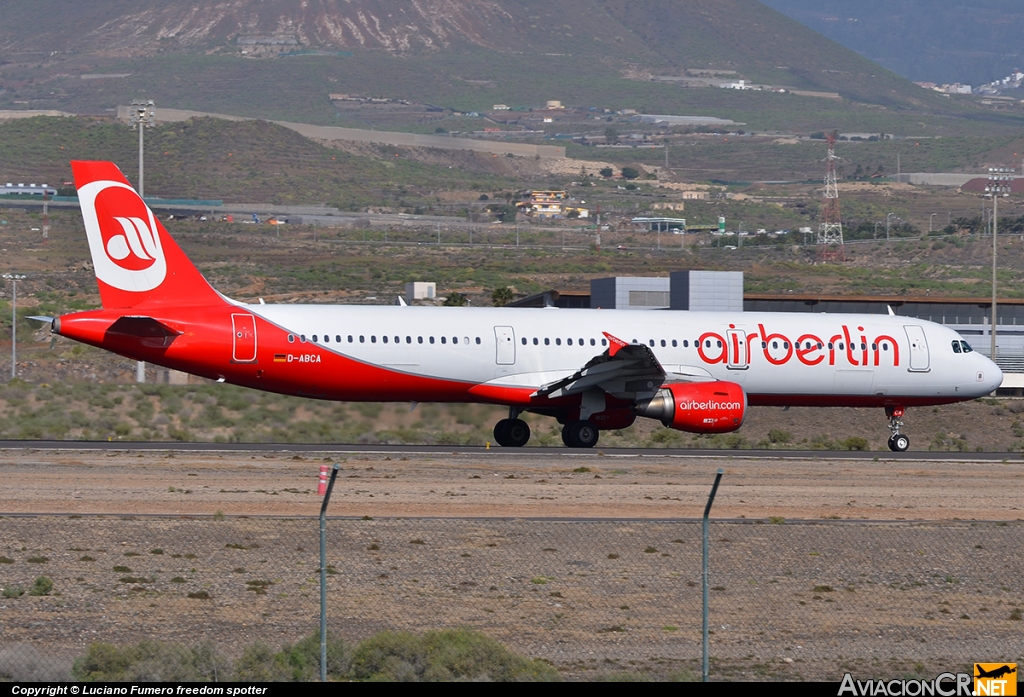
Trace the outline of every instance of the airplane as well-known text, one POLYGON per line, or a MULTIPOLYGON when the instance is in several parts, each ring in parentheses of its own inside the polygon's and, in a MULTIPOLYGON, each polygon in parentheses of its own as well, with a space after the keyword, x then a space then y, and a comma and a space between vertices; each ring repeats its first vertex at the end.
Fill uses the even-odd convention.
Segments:
POLYGON ((749 406, 875 407, 886 410, 892 451, 907 451, 910 441, 900 430, 905 408, 959 402, 991 394, 1002 382, 1002 371, 949 328, 919 319, 889 315, 433 307, 294 305, 238 302, 219 293, 204 278, 112 162, 74 161, 72 167, 103 308, 48 318, 53 333, 139 360, 214 380, 260 390, 324 400, 485 403, 506 406, 510 412, 494 426, 495 443, 518 448, 530 441, 530 426, 519 417, 525 412, 554 417, 562 426, 562 439, 569 448, 593 448, 602 430, 625 429, 639 417, 655 418, 671 429, 700 434, 728 433, 741 428, 749 406))

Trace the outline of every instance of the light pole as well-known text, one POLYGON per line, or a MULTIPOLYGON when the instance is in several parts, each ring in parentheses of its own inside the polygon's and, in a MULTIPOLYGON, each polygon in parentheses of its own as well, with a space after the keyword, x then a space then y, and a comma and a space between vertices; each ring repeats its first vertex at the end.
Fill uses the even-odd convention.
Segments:
POLYGON ((888 241, 890 238, 890 219, 896 214, 892 213, 888 213, 886 219, 886 240, 888 241))
MULTIPOLYGON (((130 109, 130 117, 134 128, 138 128, 139 136, 138 167, 138 193, 140 198, 144 198, 144 134, 145 128, 155 126, 155 105, 153 100, 133 100, 130 109)), ((137 361, 136 383, 145 383, 145 361, 137 361)))
POLYGON ((881 223, 879 222, 881 221, 876 221, 874 224, 875 228, 874 229, 874 238, 877 239, 878 228, 881 223))
POLYGON ((933 230, 933 222, 935 215, 938 215, 936 213, 932 213, 931 215, 930 213, 929 224, 929 234, 931 234, 933 230))
POLYGON ((992 262, 992 289, 990 327, 991 344, 990 349, 990 357, 992 361, 996 361, 997 289, 997 222, 998 200, 1000 196, 1007 197, 1011 190, 1013 168, 995 168, 989 167, 989 179, 985 189, 985 196, 993 199, 992 222, 992 235, 993 239, 992 262))
POLYGON ((11 280, 12 284, 12 358, 11 379, 16 378, 16 310, 16 287, 17 281, 26 278, 26 275, 10 274, 3 274, 2 278, 11 280))

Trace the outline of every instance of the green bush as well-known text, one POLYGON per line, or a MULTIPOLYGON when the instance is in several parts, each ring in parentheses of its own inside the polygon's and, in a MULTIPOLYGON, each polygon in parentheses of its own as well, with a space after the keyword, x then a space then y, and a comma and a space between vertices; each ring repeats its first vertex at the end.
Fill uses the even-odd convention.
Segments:
POLYGON ((53 580, 45 576, 40 576, 35 581, 29 592, 29 596, 45 596, 50 594, 54 586, 53 580))
MULTIPOLYGON (((293 645, 285 645, 277 654, 264 644, 257 644, 247 647, 235 665, 234 681, 311 681, 319 679, 320 653, 320 632, 314 632, 293 645)), ((327 642, 327 672, 329 676, 342 677, 348 672, 348 649, 342 640, 328 633, 327 642)))
POLYGON ((86 681, 127 681, 131 682, 148 681, 175 682, 215 681, 230 679, 230 662, 216 651, 212 644, 206 643, 190 648, 177 643, 144 640, 135 645, 121 647, 106 643, 97 643, 90 645, 87 654, 73 662, 72 675, 75 680, 86 681))
POLYGON ((384 631, 360 643, 353 654, 351 676, 357 679, 375 681, 442 681, 465 680, 521 681, 553 681, 559 678, 557 671, 550 665, 542 661, 528 659, 512 652, 496 641, 478 632, 466 628, 428 632, 423 638, 408 632, 384 631))

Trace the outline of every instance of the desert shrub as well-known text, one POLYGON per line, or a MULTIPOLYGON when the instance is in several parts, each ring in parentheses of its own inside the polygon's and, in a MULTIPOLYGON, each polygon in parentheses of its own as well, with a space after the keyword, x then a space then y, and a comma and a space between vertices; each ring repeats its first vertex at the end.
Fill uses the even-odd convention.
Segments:
POLYGON ((0 649, 0 681, 27 682, 51 682, 66 681, 71 679, 71 660, 43 656, 31 645, 19 643, 15 643, 0 649))
POLYGON ((28 593, 31 596, 47 596, 53 590, 54 584, 53 580, 45 576, 39 576, 35 581, 28 593))
POLYGON ((135 645, 117 646, 107 643, 95 643, 90 646, 86 655, 75 660, 72 669, 72 678, 82 681, 152 681, 171 682, 224 680, 230 677, 230 662, 218 653, 211 643, 203 643, 191 648, 178 643, 144 640, 135 645))
MULTIPOLYGON (((314 632, 293 645, 285 645, 277 654, 264 644, 255 644, 247 647, 235 664, 234 681, 313 681, 319 679, 320 661, 320 632, 314 632)), ((347 673, 349 665, 348 656, 349 652, 343 640, 328 633, 327 642, 327 672, 329 676, 339 677, 347 673)))
POLYGON ((384 631, 360 643, 355 650, 352 661, 352 678, 377 681, 442 681, 465 680, 521 681, 553 681, 559 678, 557 670, 542 661, 528 659, 510 651, 498 642, 479 632, 467 629, 452 629, 430 632, 422 637, 406 632, 384 631))

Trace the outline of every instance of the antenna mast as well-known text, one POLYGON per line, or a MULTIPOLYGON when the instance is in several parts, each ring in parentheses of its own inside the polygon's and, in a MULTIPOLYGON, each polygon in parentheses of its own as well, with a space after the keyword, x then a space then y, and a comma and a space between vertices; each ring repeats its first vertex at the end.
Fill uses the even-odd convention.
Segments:
POLYGON ((820 248, 820 256, 823 261, 835 260, 844 261, 845 257, 838 188, 836 178, 836 164, 835 145, 838 135, 838 129, 826 134, 828 153, 825 160, 826 164, 825 186, 822 204, 822 213, 818 236, 818 244, 820 248))

